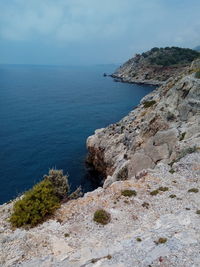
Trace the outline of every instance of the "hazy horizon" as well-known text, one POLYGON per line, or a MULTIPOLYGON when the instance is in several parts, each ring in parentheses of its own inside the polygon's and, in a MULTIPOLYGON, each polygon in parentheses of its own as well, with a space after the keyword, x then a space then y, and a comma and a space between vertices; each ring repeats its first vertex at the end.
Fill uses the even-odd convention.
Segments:
POLYGON ((74 63, 76 64, 70 63, 72 64, 60 64, 46 63, 48 64, 42 63, 0 63, 0 66, 38 66, 40 67, 45 66, 43 67, 48 66, 53 67, 53 66, 57 67, 61 66, 59 67, 88 67, 97 66, 95 67, 102 66, 116 66, 116 67, 124 63, 125 62, 115 63, 88 63, 88 64, 83 62, 82 64, 80 63, 81 64, 74 63))
POLYGON ((113 64, 118 65, 130 58, 136 53, 140 53, 155 47, 176 46, 193 48, 200 44, 200 23, 199 19, 200 3, 198 0, 153 0, 149 1, 141 0, 112 0, 108 1, 104 0, 100 1, 94 0, 45 0, 41 1, 37 0, 9 0, 11 1, 0 0, 0 64, 12 64, 78 66, 89 65, 113 64))

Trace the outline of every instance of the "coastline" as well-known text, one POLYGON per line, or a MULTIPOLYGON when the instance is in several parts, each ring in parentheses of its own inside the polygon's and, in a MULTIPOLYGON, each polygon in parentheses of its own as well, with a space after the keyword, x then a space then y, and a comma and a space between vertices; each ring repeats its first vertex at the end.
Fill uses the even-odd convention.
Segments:
MULTIPOLYGON (((87 140, 88 156, 89 162, 100 172, 106 174, 107 178, 107 185, 117 180, 118 175, 121 176, 120 172, 124 170, 129 179, 144 168, 154 168, 158 162, 169 163, 175 159, 184 144, 178 141, 182 139, 181 134, 185 134, 183 127, 185 123, 192 114, 196 118, 195 112, 198 112, 198 104, 192 107, 190 103, 197 100, 191 100, 188 93, 181 94, 180 88, 184 88, 184 92, 189 92, 192 87, 196 90, 195 94, 197 94, 198 89, 198 80, 194 78, 194 74, 190 74, 195 64, 193 63, 191 68, 188 68, 185 72, 174 78, 171 78, 162 85, 146 96, 140 101, 140 105, 119 121, 103 129, 96 130, 94 135, 90 136, 87 140), (162 140, 157 141, 157 136, 162 136, 162 140), (172 151, 175 144, 177 147, 177 151, 172 151), (135 167, 135 161, 140 167, 135 167), (143 160, 144 164, 140 164, 143 160), (192 111, 190 116, 190 110, 192 111)), ((115 78, 115 75, 110 76, 115 78)))
POLYGON ((51 219, 31 229, 12 229, 8 221, 14 202, 0 206, 0 241, 4 244, 1 248, 0 263, 7 267, 13 266, 65 266, 69 267, 94 266, 103 267, 160 266, 161 262, 167 266, 198 266, 200 261, 199 254, 200 238, 199 212, 200 200, 199 196, 200 188, 200 149, 199 92, 200 82, 190 70, 185 74, 169 80, 164 84, 142 99, 140 105, 117 123, 112 124, 105 128, 96 130, 94 135, 89 137, 87 141, 88 150, 94 165, 102 167, 107 178, 104 185, 78 199, 63 203, 51 219), (98 209, 103 209, 110 214, 110 222, 104 226, 94 222, 94 214, 98 209), (129 190, 135 193, 131 196, 127 196, 122 193, 129 190))
POLYGON ((160 86, 166 83, 163 81, 153 80, 135 79, 131 77, 121 77, 120 75, 114 74, 110 74, 112 75, 108 75, 113 78, 115 82, 119 82, 132 84, 145 85, 156 86, 160 86))

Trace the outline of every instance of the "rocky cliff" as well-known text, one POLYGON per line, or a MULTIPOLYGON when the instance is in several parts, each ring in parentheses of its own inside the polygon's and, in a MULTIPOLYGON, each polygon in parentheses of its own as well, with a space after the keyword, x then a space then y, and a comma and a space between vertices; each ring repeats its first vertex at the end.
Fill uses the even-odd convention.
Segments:
POLYGON ((176 47, 167 47, 165 48, 152 48, 151 50, 141 54, 138 54, 134 57, 129 60, 119 68, 111 76, 116 79, 124 82, 135 83, 149 84, 156 85, 161 85, 170 78, 175 77, 185 70, 191 63, 192 61, 200 56, 200 53, 191 49, 188 49, 176 47))
POLYGON ((200 67, 200 61, 196 61, 183 73, 175 78, 171 78, 162 86, 141 100, 141 104, 134 110, 119 122, 99 130, 87 140, 89 155, 88 160, 105 178, 104 186, 92 192, 86 194, 81 198, 63 203, 60 209, 46 222, 34 228, 28 229, 12 229, 8 219, 12 211, 14 201, 0 206, 0 266, 45 266, 88 267, 94 266, 107 267, 145 267, 150 266, 187 267, 200 265, 199 249, 200 243, 200 178, 200 115, 200 79, 196 78, 195 73, 200 67), (94 212, 98 209, 103 209, 110 213, 110 222, 106 225, 100 225, 93 221, 94 212), (134 190, 134 195, 124 195, 122 190, 134 190))
POLYGON ((140 171, 146 168, 154 168, 158 162, 171 164, 188 151, 193 151, 200 143, 200 116, 200 79, 195 78, 195 72, 198 68, 199 60, 196 60, 186 72, 181 74, 175 78, 171 78, 162 86, 158 88, 141 100, 141 104, 128 115, 119 122, 111 125, 104 129, 97 130, 95 134, 87 139, 87 145, 89 152, 88 160, 96 169, 104 174, 107 179, 106 184, 118 180, 130 178, 138 175, 140 171))

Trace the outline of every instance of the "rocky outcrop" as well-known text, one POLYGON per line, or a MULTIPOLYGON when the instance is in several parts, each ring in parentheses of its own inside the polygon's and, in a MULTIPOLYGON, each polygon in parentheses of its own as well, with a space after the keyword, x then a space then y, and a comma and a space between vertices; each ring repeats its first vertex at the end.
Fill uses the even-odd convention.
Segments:
POLYGON ((173 78, 179 75, 186 70, 189 65, 191 64, 192 60, 198 57, 199 53, 195 51, 190 49, 186 49, 175 47, 167 47, 165 48, 154 48, 149 51, 145 53, 139 54, 129 60, 119 68, 111 76, 116 80, 114 81, 119 81, 131 83, 136 83, 156 85, 161 85, 165 83, 169 78, 173 78))
POLYGON ((156 66, 141 64, 138 68, 138 63, 132 62, 133 61, 128 61, 127 63, 118 69, 111 76, 118 81, 130 83, 144 84, 155 85, 159 85, 159 86, 165 83, 165 81, 171 77, 174 77, 185 70, 188 66, 176 67, 170 67, 156 66))
POLYGON ((119 122, 111 125, 104 129, 100 129, 92 136, 88 137, 87 144, 89 154, 88 158, 91 164, 105 175, 110 182, 120 180, 122 171, 125 175, 124 179, 130 179, 137 176, 139 172, 146 168, 154 168, 158 162, 170 164, 186 152, 184 150, 194 150, 200 145, 200 79, 195 78, 193 71, 194 67, 197 68, 199 61, 195 61, 192 65, 185 73, 180 75, 173 79, 171 78, 162 86, 158 88, 141 100, 141 104, 128 115, 119 122))

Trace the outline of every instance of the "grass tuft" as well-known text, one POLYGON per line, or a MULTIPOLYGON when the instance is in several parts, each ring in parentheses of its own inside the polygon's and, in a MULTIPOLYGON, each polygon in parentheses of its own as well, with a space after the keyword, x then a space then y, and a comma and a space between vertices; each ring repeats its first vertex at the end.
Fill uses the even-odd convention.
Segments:
POLYGON ((156 196, 155 195, 159 194, 159 190, 157 189, 150 192, 151 197, 152 196, 156 196))
POLYGON ((190 193, 198 193, 199 191, 200 190, 196 188, 192 188, 187 191, 190 193))
POLYGON ((156 104, 156 101, 154 100, 150 100, 152 101, 146 101, 143 103, 144 107, 144 108, 148 108, 156 104))
POLYGON ((110 214, 104 210, 102 209, 98 209, 100 210, 97 210, 94 214, 93 220, 98 223, 104 225, 108 224, 110 222, 111 218, 110 214))
POLYGON ((169 190, 169 188, 167 187, 162 187, 162 186, 158 188, 159 191, 163 191, 164 192, 169 190))
POLYGON ((172 167, 169 171, 171 174, 175 173, 175 171, 172 167))
POLYGON ((122 196, 129 197, 136 196, 137 194, 138 193, 134 190, 130 190, 126 189, 128 190, 122 190, 121 193, 122 196))

